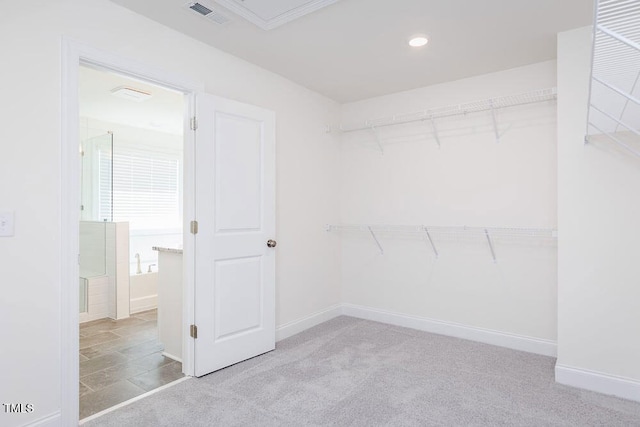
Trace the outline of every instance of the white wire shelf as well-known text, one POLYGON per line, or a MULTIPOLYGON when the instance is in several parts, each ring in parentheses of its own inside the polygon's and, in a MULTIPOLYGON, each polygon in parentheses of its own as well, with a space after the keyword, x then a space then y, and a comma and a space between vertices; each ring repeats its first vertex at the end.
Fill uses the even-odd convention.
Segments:
MULTIPOLYGON (((554 100, 557 99, 557 88, 551 88, 541 89, 523 93, 486 99, 470 102, 433 108, 415 112, 390 116, 381 118, 369 119, 360 124, 352 126, 346 126, 342 125, 330 129, 344 132, 352 132, 366 130, 374 130, 378 128, 422 121, 431 121, 437 119, 459 115, 463 115, 485 111, 494 111, 498 109, 554 100)), ((493 115, 495 125, 495 114, 494 117, 493 115)))
POLYGON ((598 134, 603 135, 633 154, 640 156, 640 150, 616 133, 622 131, 640 142, 640 121, 638 117, 640 105, 640 3, 636 0, 598 0, 595 4, 593 49, 589 106, 585 142, 589 142, 589 136, 598 134))
POLYGON ((453 236, 454 240, 481 239, 487 244, 494 262, 498 262, 493 241, 503 239, 543 239, 556 241, 557 237, 557 230, 550 228, 527 228, 505 227, 484 227, 450 226, 402 225, 378 225, 356 224, 334 225, 327 224, 324 229, 329 232, 361 232, 369 234, 383 256, 384 249, 378 236, 387 235, 419 235, 425 239, 438 259, 439 254, 436 242, 441 239, 450 240, 453 236))

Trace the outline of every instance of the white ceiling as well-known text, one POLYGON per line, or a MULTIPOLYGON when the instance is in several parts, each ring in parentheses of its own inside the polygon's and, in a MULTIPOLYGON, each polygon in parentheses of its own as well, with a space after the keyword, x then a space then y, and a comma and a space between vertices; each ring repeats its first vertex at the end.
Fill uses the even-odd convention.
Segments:
MULTIPOLYGON (((214 0, 219 5, 237 14, 265 30, 270 30, 307 14, 334 3, 339 0, 273 0, 266 2, 262 0, 214 0)), ((210 3, 212 0, 204 0, 214 8, 214 4, 210 3)))
POLYGON ((184 112, 184 94, 143 82, 116 73, 85 67, 80 67, 79 82, 79 94, 80 116, 132 127, 179 135, 183 134, 184 112), (112 95, 111 90, 121 86, 132 87, 152 94, 151 98, 142 102, 137 102, 112 95))
MULTIPOLYGON (((154 0, 152 8, 148 0, 110 0, 165 25, 274 72, 340 102, 348 102, 515 67, 556 58, 556 33, 592 23, 592 0, 341 0, 273 29, 266 31, 208 0, 200 1, 216 8, 232 21, 221 26, 185 8, 185 0, 154 0), (409 48, 407 38, 416 33, 426 33, 431 40, 425 48, 409 48)), ((273 0, 267 3, 276 11, 291 0, 273 0)), ((261 9, 263 16, 275 16, 261 9)))
MULTIPOLYGON (((234 3, 247 10, 250 11, 262 19, 266 21, 272 20, 281 15, 302 8, 306 5, 319 2, 316 0, 274 0, 270 1, 258 0, 222 0, 218 3, 224 5, 227 3, 234 3)), ((327 0, 322 3, 327 3, 327 0)))

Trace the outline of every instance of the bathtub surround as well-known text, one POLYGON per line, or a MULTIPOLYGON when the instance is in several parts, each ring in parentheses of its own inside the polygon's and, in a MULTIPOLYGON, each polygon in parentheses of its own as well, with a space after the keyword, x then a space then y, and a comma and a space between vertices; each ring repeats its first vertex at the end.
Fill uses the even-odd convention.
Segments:
POLYGON ((130 314, 133 314, 157 308, 158 300, 158 271, 155 272, 130 275, 130 314))
MULTIPOLYGON (((175 230, 131 230, 130 235, 130 254, 140 253, 141 259, 142 274, 147 273, 150 265, 155 264, 152 271, 157 271, 158 259, 158 253, 151 248, 154 246, 170 246, 175 247, 182 245, 183 239, 182 230, 179 229, 175 230)), ((136 263, 132 256, 131 273, 134 276, 136 263)))

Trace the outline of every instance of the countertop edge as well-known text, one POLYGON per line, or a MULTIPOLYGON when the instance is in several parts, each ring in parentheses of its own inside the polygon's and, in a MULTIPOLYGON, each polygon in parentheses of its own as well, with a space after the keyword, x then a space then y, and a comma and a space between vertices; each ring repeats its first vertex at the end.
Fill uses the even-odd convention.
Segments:
POLYGON ((165 252, 170 253, 181 254, 183 253, 183 249, 173 248, 159 247, 155 246, 151 248, 153 249, 152 250, 160 252, 165 252))

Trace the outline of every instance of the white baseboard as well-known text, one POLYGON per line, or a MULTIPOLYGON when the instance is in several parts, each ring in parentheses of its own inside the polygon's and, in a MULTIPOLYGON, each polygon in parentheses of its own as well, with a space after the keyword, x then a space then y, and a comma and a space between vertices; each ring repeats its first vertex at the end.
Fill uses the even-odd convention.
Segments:
POLYGON ((555 341, 507 333, 498 331, 459 324, 451 322, 419 317, 346 303, 342 305, 342 314, 349 316, 415 329, 438 334, 460 338, 542 355, 555 357, 557 352, 557 346, 555 341))
POLYGON ((554 357, 556 356, 557 348, 555 341, 513 334, 438 320, 419 317, 351 304, 345 303, 335 305, 301 319, 284 324, 276 329, 276 342, 284 339, 339 316, 343 315, 405 327, 443 335, 466 339, 537 354, 554 357))
POLYGON ((130 300, 130 313, 133 314, 153 309, 157 308, 157 299, 158 297, 156 293, 152 295, 144 296, 145 297, 134 298, 130 300))
POLYGON ((297 320, 286 323, 276 328, 276 341, 282 340, 297 334, 305 330, 325 322, 341 315, 342 313, 341 304, 337 304, 326 309, 297 320))
POLYGON ((594 371, 556 364, 555 371, 556 382, 561 384, 584 389, 610 395, 616 396, 635 401, 640 402, 640 381, 635 380, 594 371))
POLYGON ((59 427, 62 423, 60 410, 53 413, 40 418, 26 425, 28 427, 59 427))
POLYGON ((161 354, 164 356, 176 361, 182 363, 182 359, 181 358, 168 353, 163 351, 161 354))

